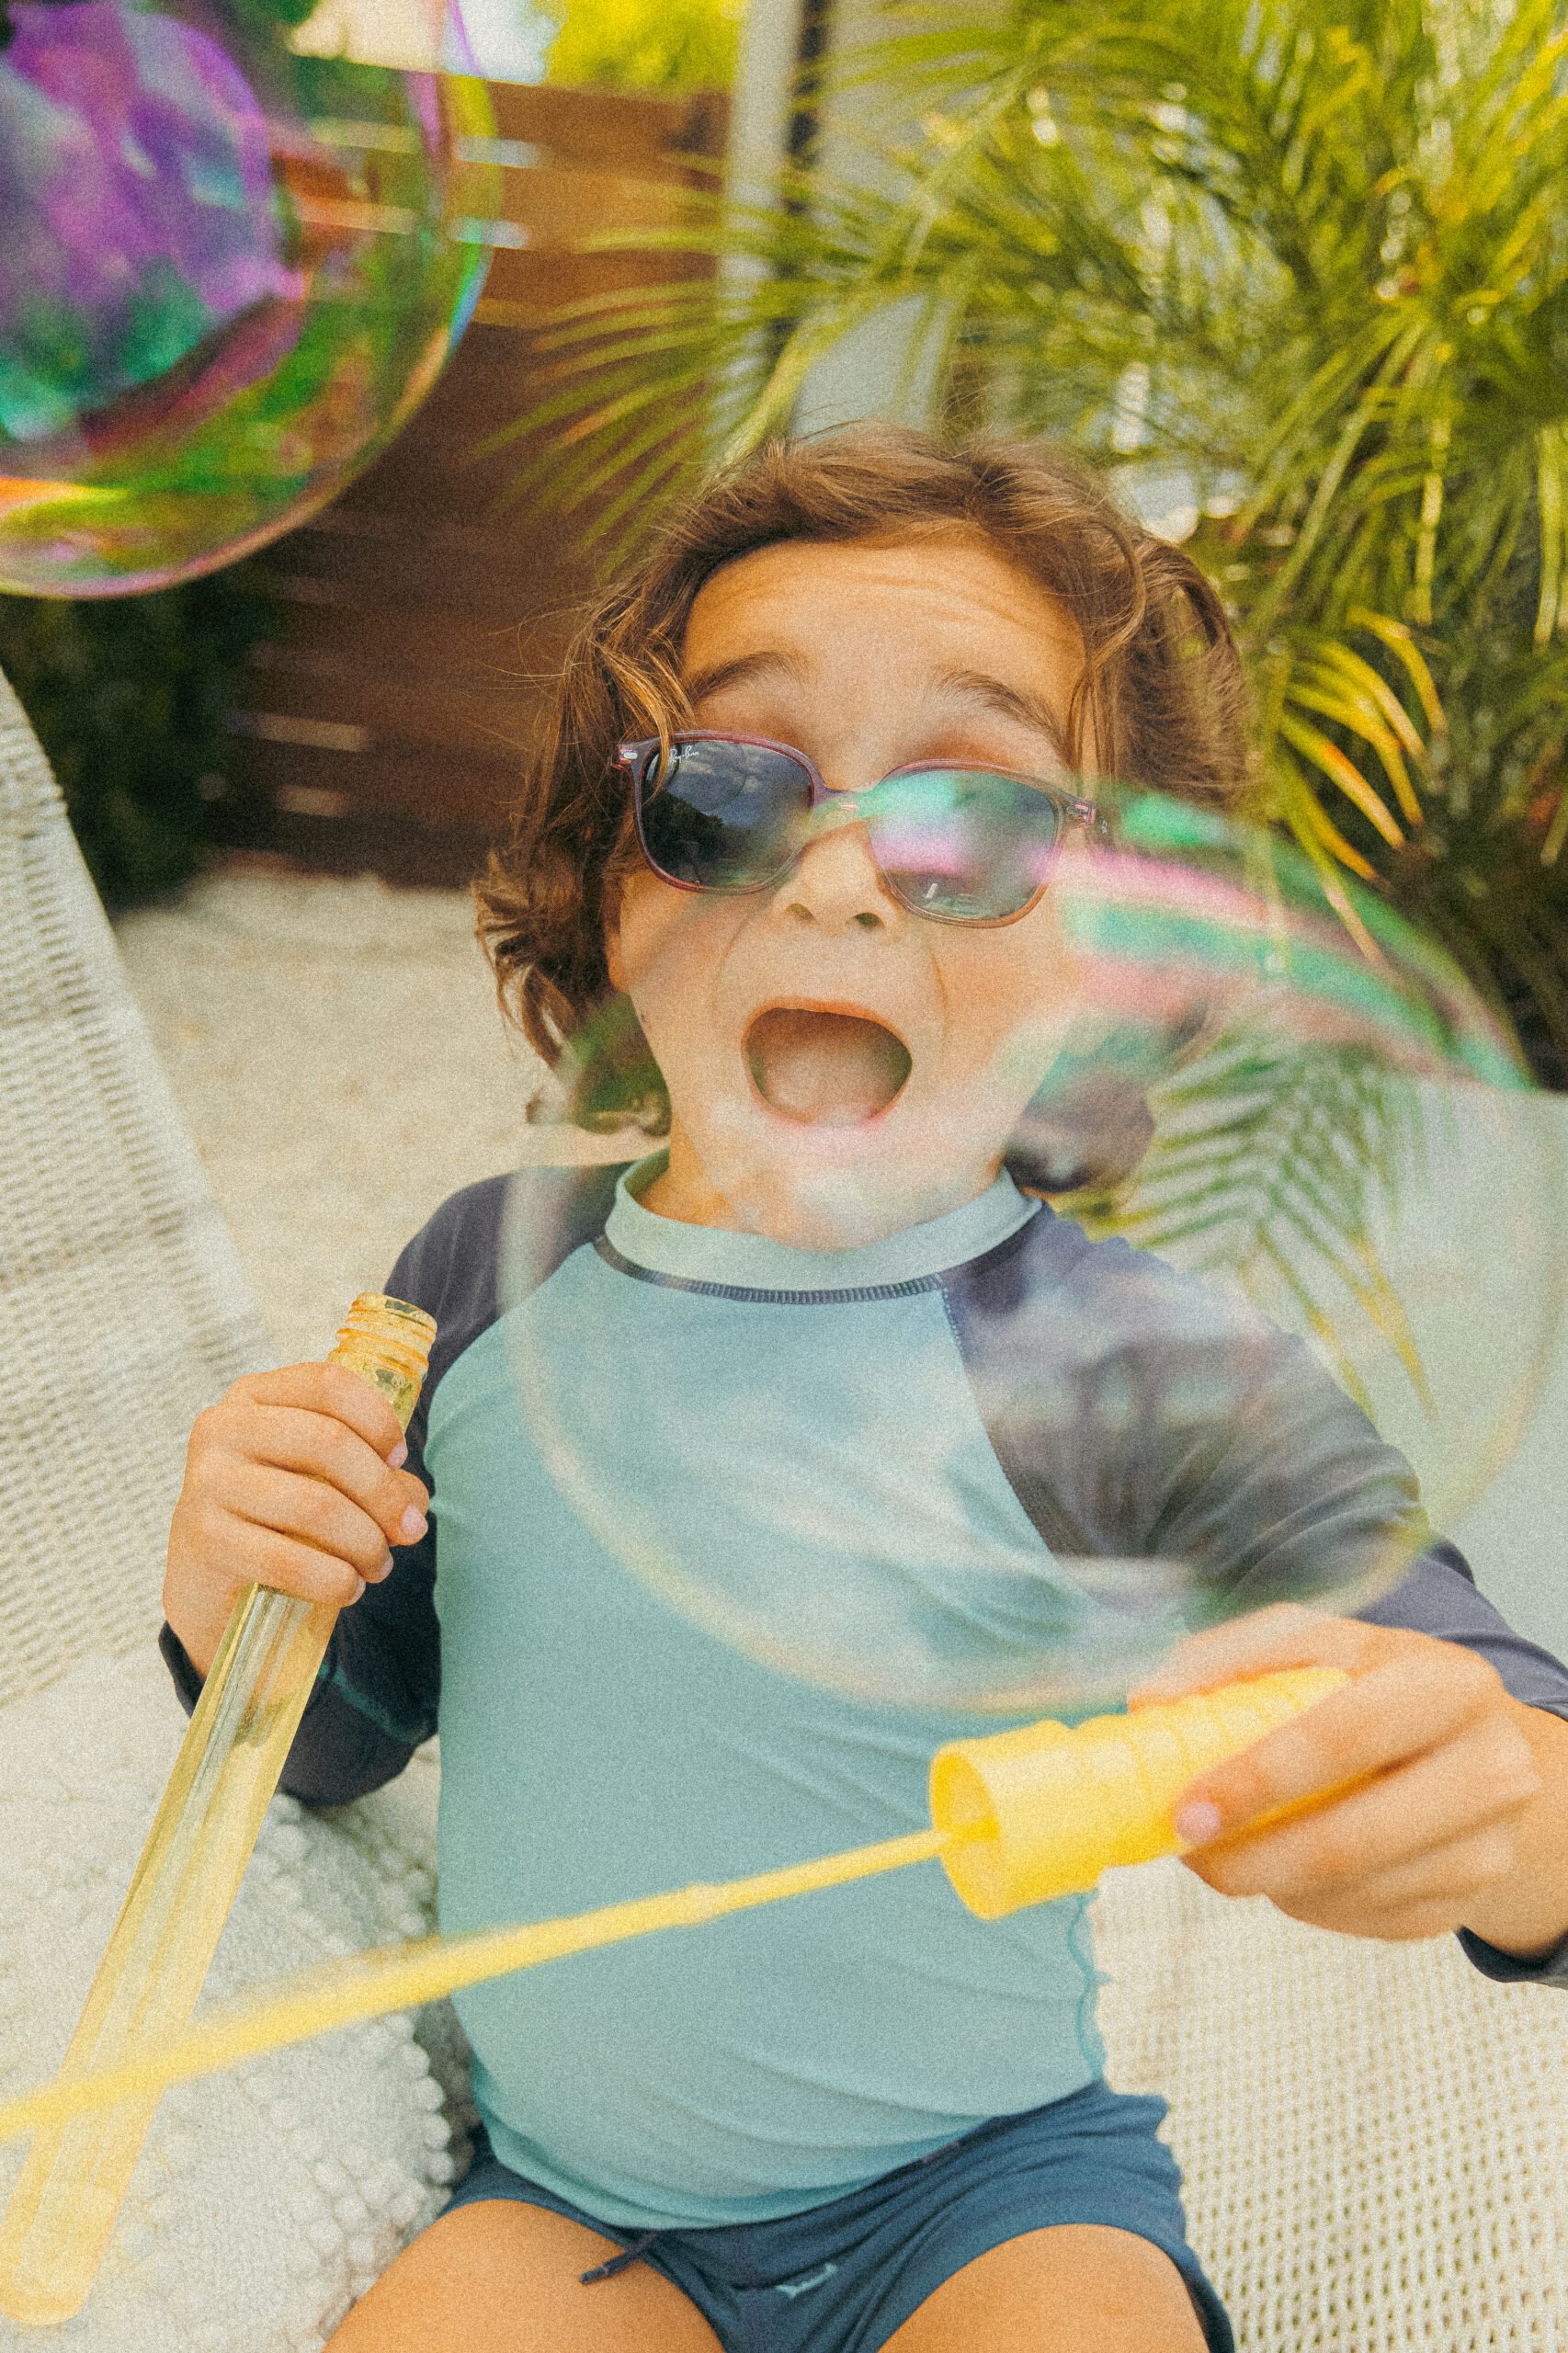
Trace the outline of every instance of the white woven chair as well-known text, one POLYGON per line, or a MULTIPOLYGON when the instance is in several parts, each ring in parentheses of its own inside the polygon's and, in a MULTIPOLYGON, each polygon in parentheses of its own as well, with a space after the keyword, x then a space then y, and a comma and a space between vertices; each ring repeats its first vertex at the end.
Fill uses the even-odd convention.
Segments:
MULTIPOLYGON (((0 2082, 8 2092, 34 2081, 62 2052, 176 1753, 184 1721, 155 1646, 167 1529, 192 1420, 241 1371, 271 1361, 261 1318, 148 1038, 47 763, 10 688, 0 676, 0 2082)), ((460 2036, 446 2004, 369 2029, 172 2094, 161 2108, 94 2294, 56 2334, 62 2352, 315 2353, 347 2303, 440 2206, 462 2153, 467 2091, 460 2036)), ((276 1802, 211 1972, 215 1994, 430 1927, 437 1771, 424 1751, 395 1786, 333 1819, 309 1820, 290 1800, 276 1802)), ((6 2203, 22 2153, 0 2146, 0 2207, 6 2203)), ((0 2353, 39 2341, 0 2317, 0 2353)))
POLYGON ((108 925, 84 865, 47 762, 9 686, 0 676, 0 1490, 6 1562, 0 1589, 0 1702, 46 1683, 94 1651, 121 1654, 156 1637, 165 1540, 191 1421, 241 1371, 267 1361, 262 1322, 127 984, 108 925))
MULTIPOLYGON (((1451 1945, 1377 1947, 1300 1928, 1260 1904, 1225 1904, 1173 1864, 1111 1876, 1096 1908, 1113 2081, 1171 2099, 1171 2137, 1187 2172, 1194 2238, 1233 2308, 1243 2353, 1549 2353, 1568 2343, 1568 2000, 1553 1992, 1489 1985, 1451 1945)), ((0 1698, 39 1694, 84 1659, 146 1652, 158 1624, 163 1546, 191 1418, 236 1372, 266 1357, 259 1318, 142 1025, 42 755, 0 679, 0 1508, 6 1550, 0 1596, 0 1698)), ((211 2321, 202 2341, 256 2353, 321 2343, 310 2295, 297 2325, 258 2306, 236 2334, 211 2321)), ((375 1799, 340 1815, 345 1866, 407 1869, 381 1838, 355 1833, 355 1818, 375 1823, 375 1799)), ((397 2234, 375 2242, 384 2262, 397 2234)))

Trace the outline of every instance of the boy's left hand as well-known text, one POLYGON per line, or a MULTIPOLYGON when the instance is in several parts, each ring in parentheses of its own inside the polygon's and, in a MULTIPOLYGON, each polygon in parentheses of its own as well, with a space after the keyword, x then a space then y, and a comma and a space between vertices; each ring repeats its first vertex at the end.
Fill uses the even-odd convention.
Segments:
POLYGON ((1568 1722, 1512 1699, 1494 1668, 1471 1649, 1430 1636, 1281 1604, 1185 1642, 1129 1699, 1133 1708, 1284 1667, 1318 1665, 1344 1667, 1353 1680, 1236 1757, 1200 1775, 1176 1807, 1176 1828, 1193 1845, 1183 1859, 1202 1880, 1227 1895, 1264 1893, 1292 1917, 1345 1933, 1386 1939, 1430 1938, 1463 1926, 1507 1952, 1549 1952, 1568 1930, 1568 1722), (1247 1834, 1245 1824, 1261 1814, 1368 1775, 1372 1779, 1299 1817, 1247 1834))

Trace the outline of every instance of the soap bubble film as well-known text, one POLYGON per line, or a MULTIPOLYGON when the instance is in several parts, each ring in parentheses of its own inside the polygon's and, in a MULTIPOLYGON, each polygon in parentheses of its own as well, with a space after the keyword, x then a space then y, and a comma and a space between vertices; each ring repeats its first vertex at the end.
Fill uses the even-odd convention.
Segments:
POLYGON ((155 588, 211 569, 264 542, 321 506, 390 438, 433 381, 478 298, 495 178, 483 153, 489 106, 479 83, 296 54, 289 37, 305 9, 279 0, 134 6, 129 0, 11 0, 0 61, 0 588, 76 597, 155 588))
MULTIPOLYGON (((801 920, 800 865, 761 892, 657 891, 621 929, 625 987, 569 1039, 537 1112, 542 1162, 613 1150, 646 1165, 600 1234, 615 1171, 530 1167, 509 1188, 502 1332, 524 1432, 568 1512, 608 1556, 710 1635, 780 1672, 872 1703, 1012 1715, 1114 1700, 1186 1634, 1283 1599, 1352 1611, 1396 1585, 1506 1461, 1534 1406, 1562 1301, 1559 1145, 1507 1033, 1449 957, 1369 894, 1325 889, 1300 853, 1264 832, 1166 793, 1092 785, 1098 820, 1062 835, 1040 898, 1013 922, 927 921, 898 906, 878 924, 801 920), (999 1163, 1021 1190, 980 1202, 999 1163)), ((935 824, 922 852, 935 875, 947 855, 935 824)))

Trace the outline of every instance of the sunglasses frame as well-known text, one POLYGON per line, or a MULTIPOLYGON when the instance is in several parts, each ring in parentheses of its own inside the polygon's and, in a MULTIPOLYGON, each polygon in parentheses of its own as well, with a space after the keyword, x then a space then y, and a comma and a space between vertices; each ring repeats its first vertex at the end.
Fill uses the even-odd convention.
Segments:
MULTIPOLYGON (((724 885, 696 882, 667 873, 650 851, 644 825, 644 795, 652 761, 666 748, 665 740, 656 737, 619 745, 612 765, 631 774, 634 822, 640 848, 649 869, 672 887, 693 892, 730 896, 753 894, 773 888, 803 852, 806 843, 775 873, 755 882, 724 885)), ((1108 821, 1094 801, 1067 792, 1051 780, 990 766, 944 761, 919 761, 901 765, 863 790, 869 792, 903 776, 953 771, 994 777, 1030 787, 1051 801, 1066 822, 1079 821, 1100 840, 1108 835, 1108 821)), ((733 744, 781 754, 805 772, 811 788, 807 816, 826 803, 854 804, 861 794, 828 787, 813 761, 797 747, 774 739, 715 730, 686 730, 669 735, 668 748, 688 744, 733 744)), ((1049 884, 1043 879, 1022 907, 1001 916, 973 916, 912 906, 878 865, 879 880, 899 905, 926 920, 960 925, 971 928, 996 928, 1020 920, 1037 905, 1049 884)), ((1048 856, 1049 865, 1060 845, 1060 833, 1048 856)))

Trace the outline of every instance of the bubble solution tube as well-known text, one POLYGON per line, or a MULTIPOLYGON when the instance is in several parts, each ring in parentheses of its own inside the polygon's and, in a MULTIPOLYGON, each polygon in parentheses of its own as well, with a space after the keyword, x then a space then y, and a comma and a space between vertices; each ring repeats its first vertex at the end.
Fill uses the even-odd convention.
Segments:
MULTIPOLYGON (((252 1585, 235 1604, 61 2069, 62 2082, 124 2063, 187 2026, 326 1649, 337 1608, 252 1585)), ((29 2324, 59 2323, 76 2313, 92 2286, 157 2104, 157 2086, 38 2131, 0 2229, 0 2313, 29 2324)), ((425 1375, 436 1324, 419 1309, 380 1294, 357 1298, 327 1358, 361 1375, 382 1393, 406 1428, 425 1375)))

